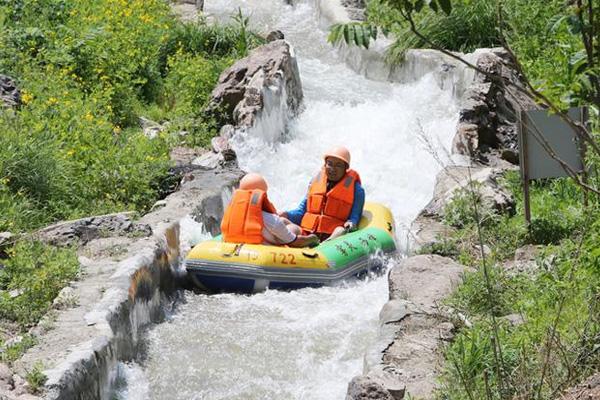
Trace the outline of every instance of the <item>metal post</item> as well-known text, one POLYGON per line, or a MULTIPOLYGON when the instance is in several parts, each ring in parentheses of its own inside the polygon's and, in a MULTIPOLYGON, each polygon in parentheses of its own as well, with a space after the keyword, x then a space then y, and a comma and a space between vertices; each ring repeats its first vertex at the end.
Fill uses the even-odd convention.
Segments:
POLYGON ((524 209, 525 219, 529 228, 531 221, 530 199, 529 186, 529 164, 527 152, 528 152, 527 139, 527 130, 526 115, 524 110, 521 110, 519 114, 519 134, 521 146, 520 152, 521 154, 521 172, 523 183, 523 191, 524 209))
MULTIPOLYGON (((578 140, 579 145, 582 168, 582 181, 587 185, 589 176, 588 169, 586 165, 585 158, 587 150, 587 144, 582 140, 578 140)), ((581 108, 580 117, 580 121, 582 125, 589 129, 588 108, 584 106, 581 108)), ((584 207, 587 208, 589 203, 589 198, 588 191, 584 189, 583 193, 583 197, 584 207)))

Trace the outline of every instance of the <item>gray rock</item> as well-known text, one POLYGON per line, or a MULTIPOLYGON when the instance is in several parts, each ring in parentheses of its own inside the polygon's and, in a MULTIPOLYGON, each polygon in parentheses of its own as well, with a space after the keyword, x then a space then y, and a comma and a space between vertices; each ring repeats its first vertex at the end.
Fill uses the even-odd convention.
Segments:
POLYGON ((211 147, 213 151, 213 152, 218 153, 222 153, 220 152, 231 150, 231 147, 229 141, 226 137, 220 136, 218 136, 211 139, 211 147))
POLYGON ((287 110, 290 115, 296 115, 299 111, 303 96, 302 88, 297 64, 293 49, 285 40, 275 40, 253 50, 248 57, 240 60, 221 74, 218 84, 213 91, 211 100, 207 112, 212 113, 224 123, 231 124, 236 127, 248 128, 253 127, 265 104, 265 93, 270 90, 280 94, 285 93, 287 110))
POLYGON ((21 95, 20 91, 17 86, 16 82, 11 78, 5 75, 0 74, 0 107, 15 108, 19 107, 21 104, 21 95))
POLYGON ((165 126, 157 123, 151 120, 144 117, 139 117, 139 122, 145 136, 151 139, 153 139, 161 132, 165 129, 165 126))
POLYGON ((79 303, 79 299, 75 291, 72 287, 67 286, 61 290, 55 299, 54 299, 52 307, 59 310, 64 309, 75 306, 79 303))
POLYGON ((514 259, 508 261, 503 264, 503 268, 511 275, 524 274, 532 275, 536 273, 540 270, 541 266, 537 261, 539 255, 544 246, 538 245, 525 245, 515 251, 514 259))
POLYGON ((461 280, 465 267, 456 263, 452 259, 433 255, 422 255, 406 258, 389 272, 389 282, 390 300, 385 304, 380 313, 380 327, 377 340, 366 353, 364 365, 365 372, 362 379, 354 378, 349 387, 348 394, 365 397, 349 397, 354 398, 387 398, 387 393, 395 399, 401 399, 407 393, 416 398, 431 398, 435 389, 441 350, 454 336, 455 327, 450 321, 445 309, 438 307, 442 300, 447 297, 461 280), (384 397, 366 397, 371 394, 384 397))
POLYGON ((345 8, 347 12, 350 19, 354 21, 364 21, 366 18, 366 4, 365 0, 341 0, 341 3, 345 8))
POLYGON ((222 154, 218 153, 208 152, 197 158, 192 162, 193 165, 204 168, 209 169, 216 169, 224 162, 224 158, 222 154))
POLYGON ((14 239, 14 235, 10 232, 0 232, 0 258, 6 258, 8 257, 4 250, 12 243, 14 239))
POLYGON ((435 255, 417 255, 406 259, 392 269, 389 274, 389 286, 390 300, 403 299, 411 301, 426 311, 434 310, 441 300, 450 295, 453 289, 462 281, 462 277, 465 267, 448 258, 435 255))
POLYGON ((3 383, 10 385, 8 386, 13 386, 14 384, 12 376, 13 374, 12 370, 11 370, 7 364, 3 363, 0 362, 0 384, 3 383))
POLYGON ((201 148, 192 148, 179 146, 175 146, 170 152, 170 159, 173 164, 175 168, 183 168, 190 165, 194 159, 195 159, 206 152, 206 150, 201 148))
MULTIPOLYGON (((537 108, 535 103, 513 87, 502 85, 489 79, 486 75, 477 72, 470 87, 465 93, 456 133, 453 143, 453 153, 466 155, 476 160, 494 166, 500 159, 516 165, 519 161, 515 154, 518 154, 517 119, 519 111, 537 108)), ((498 48, 483 52, 478 57, 475 63, 482 70, 500 77, 506 81, 522 86, 522 82, 508 54, 505 50, 498 48)))
POLYGON ((280 30, 270 31, 266 38, 267 42, 271 42, 277 40, 282 40, 285 38, 283 32, 280 31, 280 30))
POLYGON ((109 235, 124 234, 137 234, 145 236, 151 233, 147 226, 135 224, 132 220, 135 215, 134 211, 118 213, 98 216, 88 217, 72 221, 60 222, 37 231, 34 235, 41 241, 54 245, 66 246, 75 243, 84 244, 94 239, 109 235))
POLYGON ((367 376, 356 376, 349 382, 346 398, 346 400, 395 400, 391 393, 378 382, 372 378, 367 376))
POLYGON ((425 246, 432 246, 443 242, 444 238, 447 237, 456 231, 455 228, 445 225, 433 217, 427 216, 421 214, 412 222, 410 229, 410 234, 411 244, 410 251, 413 253, 417 252, 425 246))
POLYGON ((507 212, 510 213, 514 211, 515 202, 511 195, 500 186, 497 180, 502 174, 502 170, 497 168, 485 167, 473 167, 449 166, 440 172, 436 178, 433 198, 423 210, 420 215, 426 216, 443 217, 445 208, 452 200, 457 191, 462 188, 467 188, 470 182, 477 182, 477 187, 483 206, 501 213, 507 212))
POLYGON ((500 319, 507 321, 510 325, 514 327, 519 326, 525 323, 525 318, 520 314, 511 314, 504 316, 500 319))

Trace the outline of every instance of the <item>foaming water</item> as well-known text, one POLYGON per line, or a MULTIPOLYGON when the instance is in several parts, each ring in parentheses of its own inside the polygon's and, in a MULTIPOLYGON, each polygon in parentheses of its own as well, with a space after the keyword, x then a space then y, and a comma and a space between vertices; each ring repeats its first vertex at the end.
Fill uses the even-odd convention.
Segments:
POLYGON ((159 378, 150 380, 151 399, 330 399, 342 397, 348 380, 361 370, 363 352, 376 333, 373 310, 381 307, 387 299, 386 280, 378 279, 369 282, 350 283, 345 286, 316 289, 304 289, 291 292, 269 291, 251 296, 227 294, 208 296, 189 293, 185 295, 185 303, 169 322, 156 327, 149 335, 149 340, 157 351, 152 352, 145 364, 146 374, 159 378), (171 373, 166 366, 176 368, 171 373))
MULTIPOLYGON (((271 199, 279 209, 294 207, 304 195, 309 181, 322 165, 322 153, 331 146, 343 144, 352 151, 352 167, 360 173, 368 200, 384 203, 392 209, 400 233, 431 197, 436 172, 441 168, 431 152, 438 152, 442 159, 450 145, 457 118, 457 107, 449 90, 441 90, 430 75, 409 84, 393 84, 368 80, 349 69, 326 42, 326 32, 319 27, 313 5, 309 0, 290 7, 281 0, 206 0, 204 9, 215 18, 226 21, 240 7, 243 13, 250 16, 253 29, 265 33, 274 29, 281 29, 295 48, 305 96, 304 111, 278 136, 272 136, 272 131, 260 127, 235 137, 234 144, 242 169, 263 173, 269 182, 271 199)), ((349 379, 362 372, 363 353, 377 335, 378 313, 388 297, 387 278, 379 277, 332 287, 285 292, 269 291, 251 296, 224 294, 211 296, 187 293, 176 311, 165 323, 155 326, 147 335, 147 356, 142 362, 143 378, 138 378, 150 399, 343 399, 349 379)), ((190 218, 182 221, 182 251, 208 236, 190 218)), ((137 379, 141 369, 129 366, 125 371, 137 379)), ((120 398, 138 399, 121 393, 120 398)))

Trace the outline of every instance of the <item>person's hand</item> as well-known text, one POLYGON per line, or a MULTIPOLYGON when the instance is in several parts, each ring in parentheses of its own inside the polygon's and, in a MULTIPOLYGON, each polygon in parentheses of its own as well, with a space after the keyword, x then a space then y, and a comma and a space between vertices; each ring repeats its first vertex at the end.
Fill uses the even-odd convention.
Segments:
POLYGON ((288 219, 288 215, 286 211, 281 211, 277 213, 278 216, 284 218, 288 219))
POLYGON ((332 233, 326 240, 327 241, 332 240, 345 234, 346 232, 345 228, 341 226, 337 226, 332 233))
POLYGON ((349 220, 345 222, 343 226, 345 231, 348 232, 350 232, 354 230, 355 226, 353 222, 349 220))
POLYGON ((309 242, 308 246, 311 247, 315 247, 320 244, 320 240, 317 235, 313 234, 310 234, 309 236, 308 234, 309 242))

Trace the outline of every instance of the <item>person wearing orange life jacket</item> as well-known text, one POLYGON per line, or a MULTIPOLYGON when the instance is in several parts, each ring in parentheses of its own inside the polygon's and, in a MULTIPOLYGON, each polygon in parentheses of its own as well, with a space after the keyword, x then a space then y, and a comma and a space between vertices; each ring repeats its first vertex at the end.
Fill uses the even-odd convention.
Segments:
POLYGON ((225 210, 221 226, 224 241, 234 243, 261 244, 286 245, 293 247, 305 247, 317 245, 320 241, 316 235, 303 235, 299 228, 291 224, 286 224, 286 220, 278 216, 275 208, 267 196, 268 185, 261 175, 253 173, 245 175, 241 180, 239 189, 235 190, 231 201, 225 210))
POLYGON ((281 216, 300 226, 304 232, 315 233, 322 239, 332 239, 356 228, 361 218, 365 199, 365 193, 358 173, 350 168, 350 152, 344 147, 338 146, 324 154, 324 166, 316 177, 311 181, 307 195, 295 209, 280 213, 281 216))

